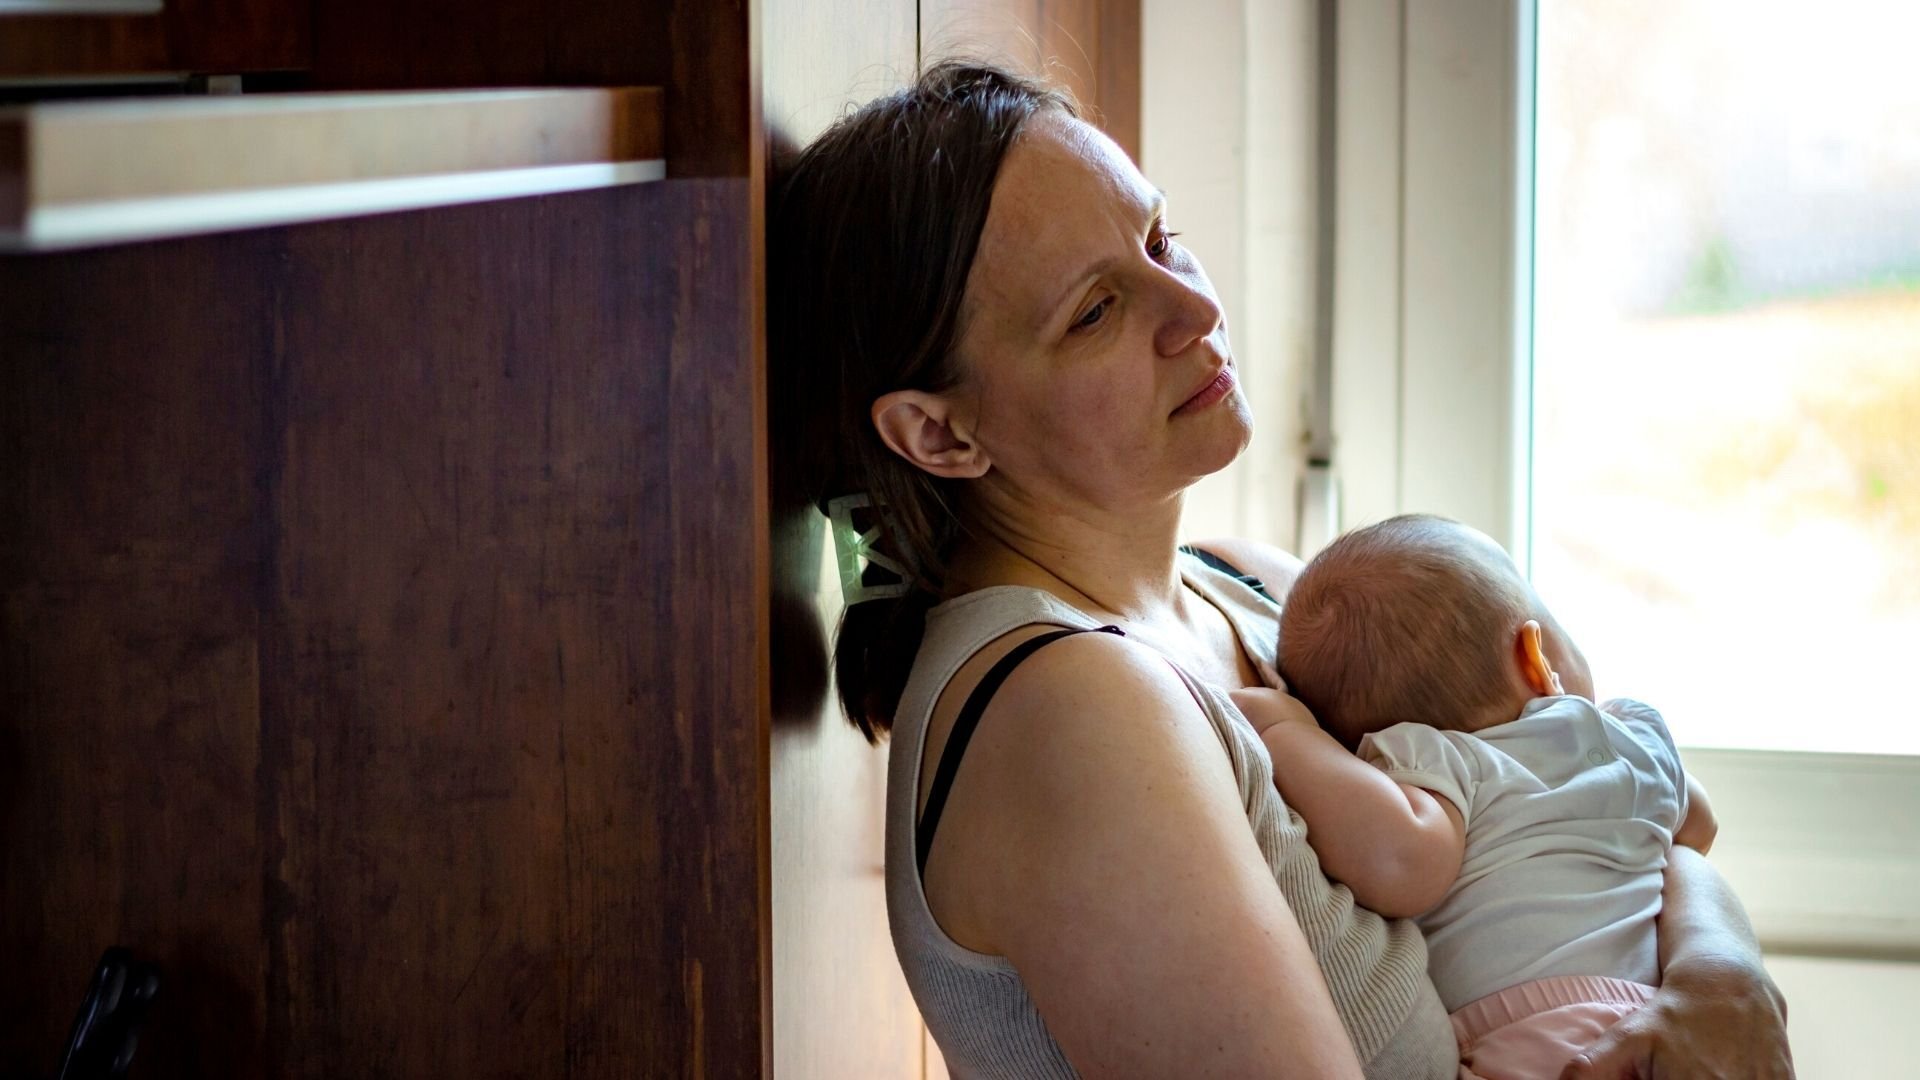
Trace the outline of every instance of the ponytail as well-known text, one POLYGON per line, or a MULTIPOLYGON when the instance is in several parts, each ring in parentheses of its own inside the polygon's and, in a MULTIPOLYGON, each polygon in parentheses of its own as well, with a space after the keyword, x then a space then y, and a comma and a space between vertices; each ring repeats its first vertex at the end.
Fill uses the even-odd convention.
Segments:
POLYGON ((922 589, 914 589, 900 597, 865 602, 846 608, 837 637, 834 656, 834 675, 847 716, 870 743, 877 744, 890 729, 915 658, 924 637, 926 615, 940 598, 922 589))

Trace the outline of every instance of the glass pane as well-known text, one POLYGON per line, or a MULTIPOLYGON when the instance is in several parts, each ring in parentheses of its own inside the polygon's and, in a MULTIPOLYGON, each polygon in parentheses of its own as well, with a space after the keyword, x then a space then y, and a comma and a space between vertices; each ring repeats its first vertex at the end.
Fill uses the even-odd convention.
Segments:
POLYGON ((1920 5, 1851 0, 1814 5, 1722 0, 1547 0, 1539 5, 1532 572, 1543 596, 1590 656, 1600 692, 1641 697, 1661 708, 1683 744, 1906 754, 1920 753, 1920 701, 1902 685, 1920 658, 1920 82, 1911 69, 1920 5))

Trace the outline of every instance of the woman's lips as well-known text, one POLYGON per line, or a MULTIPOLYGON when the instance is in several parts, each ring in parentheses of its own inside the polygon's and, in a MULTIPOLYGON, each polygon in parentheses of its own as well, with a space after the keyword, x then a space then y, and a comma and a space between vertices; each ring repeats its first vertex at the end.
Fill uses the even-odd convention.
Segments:
POLYGON ((1220 372, 1215 378, 1176 409, 1172 415, 1176 416, 1201 410, 1224 399, 1234 389, 1236 382, 1231 365, 1222 368, 1220 372))

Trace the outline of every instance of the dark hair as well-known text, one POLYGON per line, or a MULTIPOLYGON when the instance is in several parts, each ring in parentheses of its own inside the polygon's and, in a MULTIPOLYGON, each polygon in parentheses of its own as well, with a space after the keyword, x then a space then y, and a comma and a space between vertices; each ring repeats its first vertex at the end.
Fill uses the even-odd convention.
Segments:
POLYGON ((1457 522, 1430 515, 1404 515, 1342 535, 1312 559, 1290 590, 1281 620, 1278 667, 1289 688, 1333 735, 1352 749, 1364 735, 1407 720, 1446 730, 1468 730, 1473 719, 1510 693, 1513 634, 1531 614, 1533 596, 1511 561, 1491 558, 1457 522))
POLYGON ((853 491, 869 493, 876 505, 881 548, 907 568, 910 590, 902 598, 867 601, 847 609, 838 634, 834 665, 843 707, 870 742, 888 730, 924 632, 925 614, 939 598, 947 554, 960 526, 954 514, 955 482, 933 476, 896 456, 879 438, 869 414, 877 397, 900 388, 942 392, 960 380, 954 352, 960 332, 965 291, 1002 160, 1026 120, 1045 109, 1078 115, 1065 93, 990 66, 951 60, 928 68, 912 86, 868 104, 841 119, 801 151, 787 168, 771 212, 768 341, 787 377, 774 408, 798 411, 799 482, 816 504, 853 491))

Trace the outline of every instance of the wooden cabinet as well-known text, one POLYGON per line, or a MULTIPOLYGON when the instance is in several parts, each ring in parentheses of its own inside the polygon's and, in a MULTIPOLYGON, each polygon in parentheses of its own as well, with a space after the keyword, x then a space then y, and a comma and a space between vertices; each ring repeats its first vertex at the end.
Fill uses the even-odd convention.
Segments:
POLYGON ((0 462, 6 808, 0 946, 15 972, 0 991, 0 1062, 48 1076, 94 956, 118 942, 161 964, 164 984, 137 1062, 141 1076, 695 1075, 759 1071, 762 769, 755 578, 756 463, 715 447, 753 445, 745 198, 729 181, 687 181, 0 261, 0 462))
POLYGON ((268 72, 304 69, 311 65, 313 0, 165 0, 158 13, 147 14, 0 14, 0 80, 24 78, 108 78, 139 74, 268 72))

